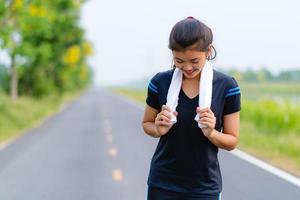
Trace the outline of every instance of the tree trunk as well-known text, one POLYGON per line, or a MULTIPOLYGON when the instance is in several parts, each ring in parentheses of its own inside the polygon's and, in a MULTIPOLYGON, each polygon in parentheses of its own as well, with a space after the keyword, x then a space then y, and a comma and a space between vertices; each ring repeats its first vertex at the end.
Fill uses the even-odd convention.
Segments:
POLYGON ((12 55, 11 64, 11 76, 10 91, 11 99, 13 102, 17 101, 18 97, 18 77, 17 70, 15 64, 15 55, 12 55))

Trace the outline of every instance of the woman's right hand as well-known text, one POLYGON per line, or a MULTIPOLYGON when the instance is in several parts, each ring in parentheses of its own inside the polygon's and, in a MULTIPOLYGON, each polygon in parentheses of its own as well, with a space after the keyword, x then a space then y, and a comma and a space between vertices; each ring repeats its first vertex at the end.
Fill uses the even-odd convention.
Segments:
MULTIPOLYGON (((156 118, 155 119, 155 126, 159 135, 158 135, 159 137, 164 135, 170 130, 173 125, 173 123, 171 121, 171 110, 168 106, 164 105, 163 105, 160 113, 158 113, 156 118)), ((174 115, 176 116, 179 114, 175 111, 174 110, 174 115)))

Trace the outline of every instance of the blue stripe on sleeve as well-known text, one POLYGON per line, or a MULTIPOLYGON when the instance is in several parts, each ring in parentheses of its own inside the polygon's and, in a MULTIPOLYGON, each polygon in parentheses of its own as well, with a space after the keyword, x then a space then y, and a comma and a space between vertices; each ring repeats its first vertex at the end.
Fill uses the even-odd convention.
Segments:
POLYGON ((240 90, 237 91, 229 93, 226 94, 225 98, 229 96, 236 95, 234 94, 239 94, 240 92, 240 90))
POLYGON ((240 87, 236 87, 231 89, 230 90, 229 88, 228 93, 238 90, 240 90, 240 87))
POLYGON ((148 88, 152 91, 156 93, 158 93, 158 91, 154 88, 150 85, 152 84, 149 84, 148 88))
POLYGON ((151 82, 150 81, 150 86, 153 86, 151 87, 157 90, 158 88, 151 82))

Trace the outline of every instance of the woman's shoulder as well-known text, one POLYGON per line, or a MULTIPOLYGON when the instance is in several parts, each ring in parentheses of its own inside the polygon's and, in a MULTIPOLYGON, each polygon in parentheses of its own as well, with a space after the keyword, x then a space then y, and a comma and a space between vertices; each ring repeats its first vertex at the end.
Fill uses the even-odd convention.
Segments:
POLYGON ((155 74, 151 79, 152 84, 153 83, 160 84, 169 82, 172 78, 173 72, 174 74, 174 69, 170 69, 168 70, 160 71, 155 74))
POLYGON ((234 77, 227 74, 223 72, 219 71, 215 69, 214 70, 213 81, 214 83, 218 83, 225 86, 227 87, 225 88, 238 87, 238 84, 235 78, 234 77))
POLYGON ((170 69, 168 70, 160 71, 156 73, 154 77, 158 78, 156 79, 161 79, 170 78, 171 76, 171 79, 174 72, 174 69, 170 69))

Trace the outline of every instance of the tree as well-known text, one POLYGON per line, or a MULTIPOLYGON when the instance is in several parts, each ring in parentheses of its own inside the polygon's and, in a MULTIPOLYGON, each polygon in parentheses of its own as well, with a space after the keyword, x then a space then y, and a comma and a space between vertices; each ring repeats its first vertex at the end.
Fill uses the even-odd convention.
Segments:
POLYGON ((277 75, 277 80, 282 81, 300 81, 300 70, 288 70, 280 72, 278 76, 277 75))
POLYGON ((20 32, 19 28, 20 16, 22 15, 22 11, 23 1, 21 0, 9 0, 5 1, 2 1, 0 5, 0 11, 2 16, 0 21, 1 29, 0 33, 1 41, 1 47, 7 51, 9 55, 10 59, 10 75, 11 75, 10 90, 11 100, 16 101, 18 97, 18 77, 17 68, 18 62, 17 57, 18 59, 17 49, 20 42, 20 32))
POLYGON ((272 81, 274 80, 274 76, 273 75, 270 71, 265 68, 260 69, 257 73, 257 79, 262 82, 265 81, 272 81))
POLYGON ((46 95, 54 91, 63 92, 80 88, 88 84, 90 79, 90 71, 86 63, 86 59, 92 52, 91 45, 84 39, 84 30, 78 25, 80 8, 84 1, 76 0, 53 0, 49 1, 31 0, 8 0, 0 3, 0 23, 2 27, 0 35, 0 44, 9 55, 11 62, 10 71, 11 79, 11 83, 10 87, 12 99, 16 100, 18 90, 21 95, 30 95, 36 97, 46 95))
POLYGON ((243 80, 250 82, 254 82, 257 81, 257 77, 256 73, 251 69, 249 69, 243 73, 243 80))

